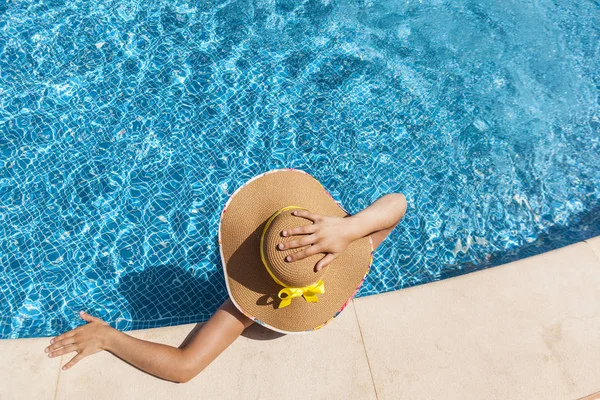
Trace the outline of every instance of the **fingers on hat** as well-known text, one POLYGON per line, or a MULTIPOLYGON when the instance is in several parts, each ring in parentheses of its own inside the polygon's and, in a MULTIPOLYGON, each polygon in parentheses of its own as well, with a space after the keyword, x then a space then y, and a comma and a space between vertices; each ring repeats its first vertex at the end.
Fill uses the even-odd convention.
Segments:
POLYGON ((317 228, 313 225, 305 225, 307 226, 297 227, 293 228, 282 231, 282 235, 285 236, 291 236, 303 234, 310 234, 315 232, 317 228))
POLYGON ((291 262, 303 259, 307 257, 311 256, 320 252, 320 247, 317 245, 312 245, 306 249, 292 254, 286 257, 285 261, 291 262))
POLYGON ((306 210, 294 210, 292 214, 296 216, 298 216, 309 219, 313 221, 316 221, 321 217, 317 214, 315 214, 306 210))
POLYGON ((316 265, 314 270, 317 272, 329 265, 337 257, 339 253, 329 253, 323 257, 316 265))
POLYGON ((300 239, 298 239, 285 243, 280 243, 278 247, 280 250, 296 248, 313 244, 316 240, 316 239, 313 234, 309 236, 306 236, 300 239))

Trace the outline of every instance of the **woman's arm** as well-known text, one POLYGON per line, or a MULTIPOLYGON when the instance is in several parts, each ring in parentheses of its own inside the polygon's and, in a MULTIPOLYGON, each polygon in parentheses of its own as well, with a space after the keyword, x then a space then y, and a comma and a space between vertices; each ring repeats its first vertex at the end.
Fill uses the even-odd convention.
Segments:
POLYGON ((367 235, 371 235, 374 243, 373 244, 376 249, 383 240, 394 228, 405 215, 407 208, 407 202, 405 196, 400 193, 393 193, 381 197, 368 207, 354 215, 347 218, 353 225, 353 231, 356 238, 361 238, 367 235))
POLYGON ((113 328, 100 319, 86 314, 81 315, 89 323, 74 329, 54 339, 45 351, 50 351, 49 356, 53 357, 74 351, 79 353, 62 369, 68 369, 84 357, 106 349, 120 358, 153 375, 175 382, 187 382, 199 373, 208 365, 238 337, 246 327, 250 326, 253 322, 238 311, 228 299, 185 346, 178 348, 135 338, 113 328))
POLYGON ((216 313, 203 325, 198 333, 182 348, 185 368, 184 369, 184 383, 196 376, 218 356, 247 328, 255 322, 248 318, 239 311, 233 304, 230 299, 227 299, 216 313))
POLYGON ((134 338, 117 330, 113 330, 107 339, 106 349, 128 362, 152 374, 162 378, 182 383, 188 381, 197 375, 231 344, 253 321, 242 315, 228 299, 217 311, 201 328, 191 341, 182 348, 177 348, 134 338))
POLYGON ((318 253, 327 253, 315 266, 315 272, 331 263, 338 255, 344 251, 351 242, 368 235, 372 234, 373 242, 375 249, 394 228, 404 215, 406 211, 407 205, 405 197, 399 193, 393 193, 381 197, 368 207, 354 215, 343 218, 319 215, 303 210, 296 210, 291 214, 314 221, 312 225, 307 225, 282 231, 283 236, 305 235, 297 239, 277 245, 280 250, 309 246, 286 257, 286 261, 293 262, 318 253))

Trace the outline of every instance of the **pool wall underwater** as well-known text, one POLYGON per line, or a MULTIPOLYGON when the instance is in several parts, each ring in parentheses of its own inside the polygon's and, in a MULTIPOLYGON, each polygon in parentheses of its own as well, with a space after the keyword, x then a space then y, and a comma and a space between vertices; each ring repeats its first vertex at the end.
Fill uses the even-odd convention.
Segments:
POLYGON ((357 296, 364 296, 422 284, 505 263, 600 235, 600 2, 578 0, 497 1, 176 1, 13 1, 0 3, 0 338, 55 336, 84 323, 77 314, 82 309, 123 331, 205 321, 226 298, 217 242, 218 217, 229 196, 248 179, 273 168, 297 168, 314 175, 349 212, 356 213, 387 192, 404 192, 410 204, 405 218, 376 252, 373 267, 357 296))

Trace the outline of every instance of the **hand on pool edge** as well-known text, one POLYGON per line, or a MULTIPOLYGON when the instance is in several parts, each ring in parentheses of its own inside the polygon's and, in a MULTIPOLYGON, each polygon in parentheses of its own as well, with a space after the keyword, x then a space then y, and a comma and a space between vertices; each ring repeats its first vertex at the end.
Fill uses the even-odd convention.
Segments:
POLYGON ((105 339, 109 330, 113 329, 110 325, 101 319, 90 315, 80 310, 80 317, 88 323, 78 327, 62 334, 52 339, 49 346, 43 350, 48 353, 48 357, 52 358, 58 356, 71 352, 76 351, 77 355, 61 368, 65 370, 73 366, 83 358, 101 351, 105 350, 105 339))

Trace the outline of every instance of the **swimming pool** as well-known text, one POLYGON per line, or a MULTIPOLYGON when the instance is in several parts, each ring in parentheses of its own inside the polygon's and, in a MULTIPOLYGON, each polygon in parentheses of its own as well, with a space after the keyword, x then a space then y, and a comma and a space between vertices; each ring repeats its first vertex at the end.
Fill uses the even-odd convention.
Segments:
POLYGON ((83 323, 76 313, 82 309, 124 330, 190 323, 207 319, 226 297, 217 248, 218 216, 229 195, 251 177, 273 168, 292 167, 310 172, 353 214, 387 192, 404 192, 410 204, 406 218, 376 252, 373 268, 358 295, 363 296, 417 285, 515 260, 600 234, 600 3, 589 1, 346 1, 113 1, 13 1, 0 4, 0 338, 19 338, 56 335, 83 323))

